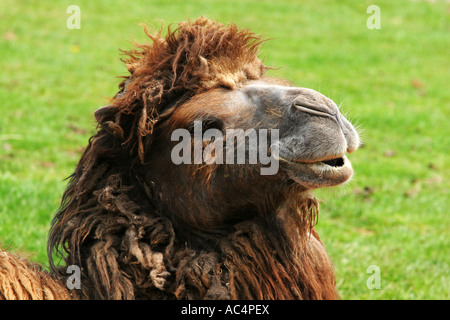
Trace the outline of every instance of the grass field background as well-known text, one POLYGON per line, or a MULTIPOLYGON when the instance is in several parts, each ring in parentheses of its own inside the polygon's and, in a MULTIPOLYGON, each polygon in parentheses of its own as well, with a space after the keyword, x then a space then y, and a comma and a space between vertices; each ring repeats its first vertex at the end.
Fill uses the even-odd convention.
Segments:
POLYGON ((65 178, 71 174, 89 137, 96 131, 92 113, 115 94, 121 76, 127 73, 120 60, 118 48, 129 49, 134 41, 147 41, 140 22, 154 28, 203 15, 225 23, 232 22, 271 39, 262 47, 261 56, 267 65, 275 67, 269 75, 287 78, 299 86, 316 89, 333 99, 347 116, 362 128, 363 148, 349 156, 356 172, 351 183, 338 188, 317 191, 322 202, 318 230, 336 269, 338 287, 343 299, 450 299, 450 221, 449 216, 450 120, 450 4, 446 1, 216 1, 28 1, 0 0, 0 242, 14 250, 29 253, 33 261, 47 263, 46 244, 48 230, 66 184, 65 178), (81 30, 70 30, 66 27, 67 7, 74 4, 81 8, 81 30), (370 15, 365 10, 374 3, 381 9, 381 29, 369 30, 365 24, 370 15), (365 283, 371 274, 366 271, 372 264, 380 268, 381 289, 369 289, 365 283))

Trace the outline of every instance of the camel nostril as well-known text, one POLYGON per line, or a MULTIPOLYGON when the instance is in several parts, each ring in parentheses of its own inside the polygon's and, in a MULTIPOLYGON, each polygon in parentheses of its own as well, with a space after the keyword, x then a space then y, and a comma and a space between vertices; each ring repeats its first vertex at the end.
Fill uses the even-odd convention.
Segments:
POLYGON ((319 116, 326 117, 334 117, 334 115, 328 107, 318 102, 314 102, 304 99, 302 99, 296 98, 292 104, 292 108, 295 113, 302 112, 319 116))

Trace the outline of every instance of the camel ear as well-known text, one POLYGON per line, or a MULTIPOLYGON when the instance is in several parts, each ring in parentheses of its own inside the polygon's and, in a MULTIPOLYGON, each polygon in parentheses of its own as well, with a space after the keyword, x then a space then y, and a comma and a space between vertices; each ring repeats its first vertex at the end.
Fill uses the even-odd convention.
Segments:
POLYGON ((101 124, 107 121, 113 121, 115 120, 115 116, 117 113, 117 107, 113 105, 108 105, 100 108, 95 111, 94 114, 95 118, 99 124, 101 124))
POLYGON ((208 76, 210 72, 209 68, 209 64, 207 59, 201 56, 199 56, 200 63, 199 74, 200 75, 204 77, 208 76))

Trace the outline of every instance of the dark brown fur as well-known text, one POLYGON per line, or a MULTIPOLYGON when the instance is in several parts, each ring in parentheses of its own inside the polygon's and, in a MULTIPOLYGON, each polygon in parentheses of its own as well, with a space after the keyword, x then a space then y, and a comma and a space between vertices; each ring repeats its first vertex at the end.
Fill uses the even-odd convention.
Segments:
MULTIPOLYGON (((338 299, 332 266, 313 226, 318 216, 318 204, 312 195, 296 186, 286 192, 261 182, 261 192, 252 194, 256 214, 237 221, 219 221, 205 231, 205 219, 212 219, 211 206, 226 206, 227 197, 247 197, 238 190, 246 190, 245 184, 236 183, 236 194, 219 196, 215 203, 203 203, 195 196, 183 211, 171 212, 162 202, 170 203, 153 183, 144 178, 147 168, 167 169, 165 164, 152 154, 155 143, 167 138, 167 128, 179 119, 171 119, 174 110, 196 95, 205 94, 219 87, 233 89, 248 81, 262 78, 267 69, 256 56, 262 39, 247 31, 240 31, 234 26, 225 26, 203 18, 182 24, 164 38, 160 34, 150 35, 152 44, 139 45, 127 53, 126 62, 130 75, 125 78, 111 105, 95 113, 100 129, 90 140, 64 194, 61 207, 53 222, 49 237, 48 250, 53 271, 64 275, 64 265, 79 265, 82 269, 82 298, 120 299, 338 299), (53 254, 59 254, 65 262, 58 268, 52 258, 53 254)), ((217 167, 210 167, 203 170, 194 170, 192 176, 187 174, 184 185, 170 185, 170 172, 167 172, 167 184, 176 190, 195 193, 208 192, 208 174, 217 167), (194 184, 200 178, 203 184, 194 184)), ((207 106, 199 104, 196 108, 207 113, 207 106)))

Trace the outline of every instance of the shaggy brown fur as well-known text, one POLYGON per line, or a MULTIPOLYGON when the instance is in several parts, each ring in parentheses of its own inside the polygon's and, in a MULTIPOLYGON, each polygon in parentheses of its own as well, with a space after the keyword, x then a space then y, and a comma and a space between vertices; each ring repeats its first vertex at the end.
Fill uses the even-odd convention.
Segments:
POLYGON ((48 272, 42 270, 41 266, 36 264, 32 264, 27 260, 16 255, 0 250, 0 300, 69 300, 76 296, 76 292, 70 292, 62 281, 49 274, 48 272))
MULTIPOLYGON (((216 88, 237 89, 248 81, 261 79, 267 69, 256 56, 262 40, 247 30, 238 30, 235 25, 226 26, 201 18, 195 21, 182 23, 164 38, 159 33, 152 35, 146 32, 153 42, 124 53, 129 56, 125 61, 130 75, 125 78, 111 104, 95 113, 100 129, 90 140, 63 196, 61 207, 53 222, 49 236, 48 251, 52 270, 62 278, 65 274, 64 265, 79 265, 82 271, 82 290, 77 293, 81 298, 126 299, 338 299, 332 266, 314 228, 318 213, 318 203, 311 194, 299 185, 279 190, 267 180, 256 182, 252 190, 239 176, 246 173, 235 166, 225 169, 236 175, 232 193, 221 192, 221 186, 213 185, 218 195, 212 203, 203 201, 213 189, 210 180, 211 170, 222 170, 213 166, 206 170, 187 168, 181 183, 174 183, 168 166, 156 150, 167 141, 171 126, 183 120, 193 120, 194 115, 186 114, 183 119, 173 119, 172 112, 188 102, 197 101, 192 97, 206 94, 209 101, 223 98, 216 88), (213 208, 226 207, 229 201, 247 203, 249 198, 254 200, 242 210, 242 217, 218 217, 213 208), (179 207, 171 204, 177 202, 163 191, 168 188, 179 194, 187 194, 190 201, 179 207), (158 183, 147 178, 153 172, 165 172, 166 178, 158 183), (65 263, 58 268, 52 257, 58 253, 65 263)), ((211 113, 208 104, 199 103, 194 106, 200 112, 211 113)))

